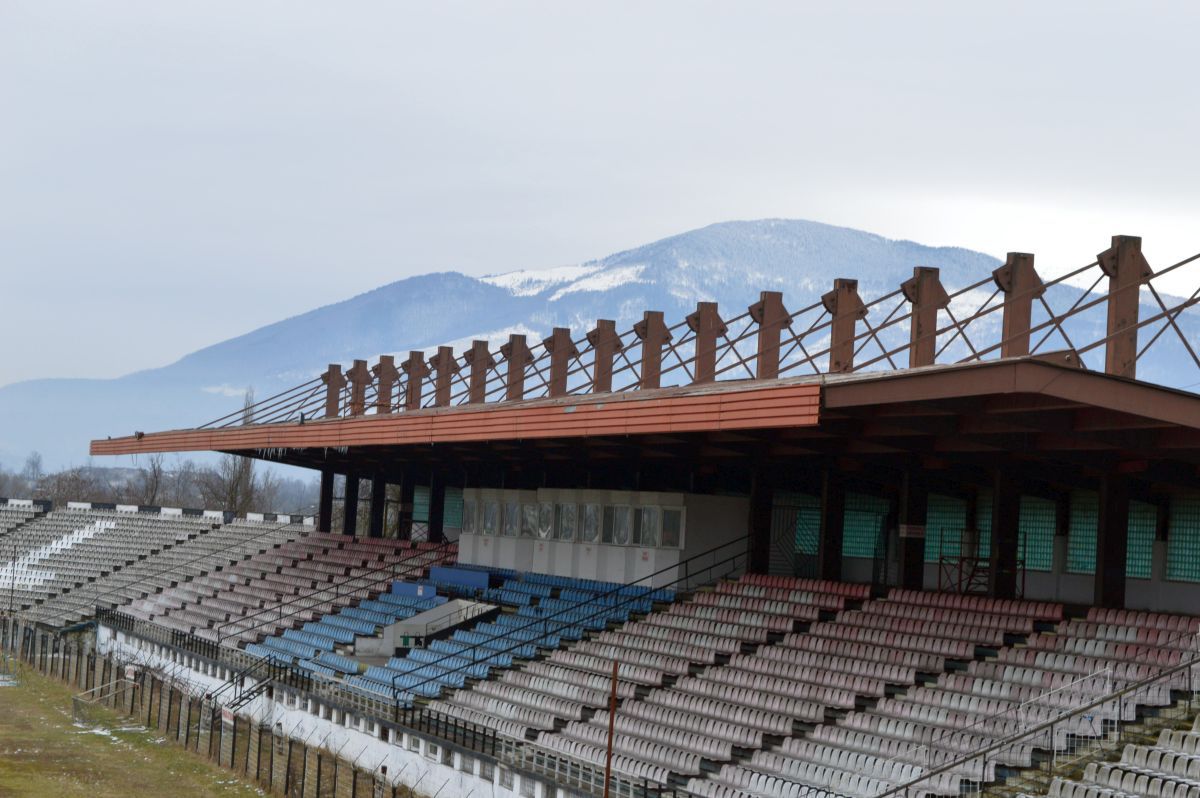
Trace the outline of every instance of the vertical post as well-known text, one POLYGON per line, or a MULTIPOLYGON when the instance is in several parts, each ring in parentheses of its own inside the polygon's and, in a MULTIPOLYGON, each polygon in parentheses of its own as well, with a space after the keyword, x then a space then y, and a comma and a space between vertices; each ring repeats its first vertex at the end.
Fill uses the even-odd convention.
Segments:
POLYGON ((571 358, 578 355, 578 351, 571 338, 569 328, 555 327, 551 335, 542 341, 544 349, 550 354, 550 373, 548 391, 550 398, 565 395, 567 391, 568 375, 571 358))
POLYGON ((368 536, 372 538, 382 538, 384 526, 387 482, 382 474, 376 473, 372 480, 370 504, 370 515, 368 536))
POLYGON ((327 468, 321 471, 320 480, 317 522, 318 531, 327 533, 331 532, 334 472, 327 468))
POLYGON ((433 542, 444 542, 446 538, 444 532, 444 521, 446 486, 444 480, 435 474, 431 479, 429 499, 428 532, 428 541, 433 542))
POLYGON ((1105 366, 1105 373, 1136 379, 1136 371, 1140 285, 1152 276, 1153 272, 1142 253, 1140 236, 1112 236, 1112 247, 1097 256, 1100 267, 1109 278, 1105 366))
POLYGON ((641 367, 639 377, 639 388, 644 389, 658 388, 661 384, 661 366, 663 346, 673 338, 664 321, 662 312, 646 310, 643 319, 634 325, 634 332, 642 342, 641 367))
POLYGON ((686 320, 689 327, 695 334, 695 348, 693 384, 703 384, 715 380, 716 363, 717 337, 726 333, 728 329, 719 316, 717 302, 698 302, 696 311, 689 315, 686 320))
POLYGON ((350 385, 350 416, 359 416, 365 414, 365 402, 366 388, 370 381, 370 371, 365 360, 356 359, 347 375, 350 385))
POLYGON ((428 364, 434 372, 435 397, 434 406, 439 407, 448 407, 450 402, 452 376, 460 370, 451 346, 439 346, 437 353, 434 357, 429 359, 428 364))
POLYGON ((359 476, 355 473, 351 472, 346 474, 345 483, 343 509, 343 534, 351 536, 356 535, 359 489, 359 476))
POLYGON ((835 581, 842 581, 843 544, 845 516, 845 486, 841 475, 833 466, 826 466, 822 474, 821 516, 819 548, 820 578, 835 581))
POLYGON ((994 598, 1011 599, 1016 597, 1016 587, 1020 513, 1020 491, 1018 483, 1007 469, 999 468, 993 473, 992 512, 992 536, 990 558, 989 593, 994 598))
POLYGON ((603 798, 610 798, 610 784, 612 769, 613 739, 614 735, 618 680, 618 661, 614 659, 612 665, 611 685, 608 710, 609 710, 604 783, 603 798))
POLYGON ((406 472, 400 486, 400 501, 398 509, 398 540, 411 540, 413 521, 415 482, 411 473, 406 472))
POLYGON ((829 373, 845 373, 853 371, 853 365, 857 322, 867 316, 868 312, 857 291, 857 280, 840 278, 834 280, 834 289, 822 296, 821 302, 832 319, 830 327, 829 373))
POLYGON ((1126 580, 1129 507, 1129 479, 1124 474, 1111 473, 1103 475, 1100 481, 1097 536, 1097 558, 1094 587, 1094 602, 1097 606, 1109 608, 1124 608, 1126 601, 1126 580))
POLYGON ((1001 358, 1024 356, 1030 354, 1030 333, 1033 301, 1044 293, 1044 286, 1034 267, 1034 254, 1009 252, 1005 264, 993 272, 993 281, 1005 295, 1002 325, 1001 358))
POLYGON ((587 334, 587 339, 593 350, 593 370, 592 393, 611 393, 612 387, 613 362, 616 353, 620 352, 623 348, 613 320, 599 319, 595 329, 587 334))
POLYGON ((341 366, 337 364, 330 364, 326 373, 322 375, 322 380, 326 387, 325 418, 337 418, 340 414, 341 392, 347 383, 342 373, 341 366))
POLYGON ((912 305, 910 329, 909 368, 933 365, 936 353, 937 311, 949 306, 949 298, 940 281, 939 269, 931 267, 914 267, 913 277, 903 283, 901 287, 904 296, 912 305))
POLYGON ((470 367, 468 401, 473 404, 484 402, 486 397, 487 371, 495 366, 495 360, 491 355, 486 341, 474 340, 471 349, 465 353, 464 358, 470 367))
POLYGON ((773 379, 778 376, 780 356, 780 341, 783 328, 790 322, 790 315, 784 306, 781 292, 765 291, 760 293, 760 300, 748 308, 751 317, 759 326, 757 340, 756 379, 773 379))
POLYGON ((524 397, 525 368, 533 359, 528 347, 525 334, 511 334, 508 343, 501 347, 501 355, 506 362, 506 401, 521 401, 524 397))
POLYGON ((749 562, 746 570, 758 573, 766 573, 769 567, 771 534, 772 504, 773 499, 772 490, 763 470, 756 470, 752 478, 749 508, 748 530, 749 534, 749 562))
POLYGON ((912 590, 922 590, 924 581, 924 554, 926 531, 928 490, 923 480, 909 468, 903 474, 899 502, 899 545, 900 587, 912 590))
POLYGON ((401 364, 401 369, 405 372, 406 376, 404 403, 405 409, 411 411, 420 409, 424 380, 430 372, 421 351, 411 350, 408 359, 401 364))
POLYGON ((393 355, 381 355, 379 362, 370 370, 376 379, 377 384, 376 403, 376 414, 388 414, 392 412, 392 400, 394 387, 399 378, 399 372, 395 366, 393 355))

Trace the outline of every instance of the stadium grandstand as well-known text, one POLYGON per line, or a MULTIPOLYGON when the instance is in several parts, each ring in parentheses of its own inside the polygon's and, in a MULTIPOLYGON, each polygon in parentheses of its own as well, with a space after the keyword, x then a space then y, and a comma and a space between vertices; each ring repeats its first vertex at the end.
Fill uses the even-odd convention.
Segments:
POLYGON ((1200 292, 1178 299, 1161 290, 1163 276, 1180 285, 1200 256, 1153 270, 1135 237, 1119 236, 1093 262, 1047 281, 1020 252, 972 285, 943 287, 937 268, 921 267, 898 290, 864 301, 852 279, 837 279, 818 304, 791 311, 777 292, 729 319, 711 302, 673 325, 653 310, 628 331, 602 319, 582 337, 559 328, 538 345, 517 334, 493 352, 486 341, 343 366, 204 426, 92 441, 95 456, 205 450, 319 470, 322 488, 316 517, 230 517, 220 512, 10 502, 0 507, 0 587, 9 594, 6 628, 86 629, 97 652, 192 683, 232 724, 236 718, 358 750, 392 783, 452 798, 481 794, 546 798, 586 795, 799 798, 963 795, 1200 798, 1200 394, 1138 377, 1138 361, 1150 348, 1174 358, 1174 385, 1200 384, 1200 360, 1178 321, 1195 313, 1200 292))

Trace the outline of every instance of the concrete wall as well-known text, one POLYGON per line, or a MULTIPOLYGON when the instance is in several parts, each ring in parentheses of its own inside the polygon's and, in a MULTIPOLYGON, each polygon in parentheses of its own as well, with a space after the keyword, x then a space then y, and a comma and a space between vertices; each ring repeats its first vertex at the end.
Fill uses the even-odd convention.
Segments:
POLYGON ((484 489, 465 489, 464 500, 470 502, 493 500, 502 501, 516 492, 520 501, 585 504, 678 507, 684 509, 682 548, 606 544, 598 541, 573 541, 500 535, 464 534, 459 537, 459 562, 581 578, 627 583, 647 579, 646 584, 665 585, 676 580, 678 572, 674 567, 683 560, 745 535, 748 527, 748 498, 619 491, 561 490, 554 489, 514 492, 484 489))

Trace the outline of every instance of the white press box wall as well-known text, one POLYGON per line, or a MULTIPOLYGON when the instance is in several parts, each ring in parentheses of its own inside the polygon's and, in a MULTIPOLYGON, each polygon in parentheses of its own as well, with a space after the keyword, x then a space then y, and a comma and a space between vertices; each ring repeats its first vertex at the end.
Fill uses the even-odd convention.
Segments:
MULTIPOLYGON (((559 489, 524 491, 478 488, 466 488, 463 493, 464 513, 481 513, 484 503, 532 505, 552 504, 616 506, 636 508, 653 507, 681 511, 681 538, 679 546, 604 543, 600 540, 558 540, 552 536, 526 535, 505 536, 502 521, 499 535, 482 534, 481 524, 464 522, 464 530, 459 539, 459 562, 581 578, 627 583, 655 575, 650 583, 656 586, 675 582, 678 562, 744 536, 748 528, 748 498, 653 492, 559 489)), ((733 547, 718 556, 725 557, 733 553, 733 547)))

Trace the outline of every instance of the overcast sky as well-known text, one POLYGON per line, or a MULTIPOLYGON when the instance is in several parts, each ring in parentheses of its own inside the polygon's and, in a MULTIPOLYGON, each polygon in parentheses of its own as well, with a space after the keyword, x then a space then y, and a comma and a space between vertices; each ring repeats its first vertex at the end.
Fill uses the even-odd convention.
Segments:
POLYGON ((441 269, 478 274, 579 262, 717 221, 771 217, 814 219, 936 245, 959 245, 1000 255, 1009 250, 1034 251, 1044 272, 1087 263, 1114 233, 1141 234, 1152 266, 1200 251, 1200 71, 1194 41, 1200 6, 1189 3, 788 3, 724 2, 372 3, 0 0, 0 384, 42 376, 112 376, 163 364, 202 346, 412 274, 441 269))

